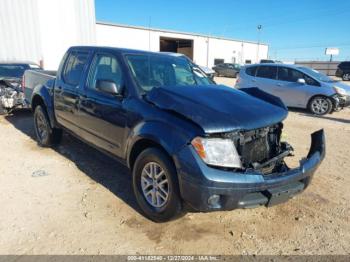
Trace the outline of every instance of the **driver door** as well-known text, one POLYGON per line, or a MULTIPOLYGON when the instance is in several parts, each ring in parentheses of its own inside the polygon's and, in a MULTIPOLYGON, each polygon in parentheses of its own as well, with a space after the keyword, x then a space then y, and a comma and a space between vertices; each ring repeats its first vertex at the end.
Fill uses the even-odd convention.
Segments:
POLYGON ((96 86, 98 80, 102 80, 114 82, 117 86, 122 87, 124 84, 123 73, 118 59, 114 55, 101 53, 97 53, 94 57, 92 65, 89 74, 89 78, 85 86, 85 91, 81 97, 80 112, 83 122, 82 124, 85 130, 85 139, 98 147, 115 155, 118 157, 122 157, 122 149, 124 145, 124 137, 126 125, 126 112, 123 107, 124 98, 122 94, 115 95, 107 93, 97 89, 96 86))

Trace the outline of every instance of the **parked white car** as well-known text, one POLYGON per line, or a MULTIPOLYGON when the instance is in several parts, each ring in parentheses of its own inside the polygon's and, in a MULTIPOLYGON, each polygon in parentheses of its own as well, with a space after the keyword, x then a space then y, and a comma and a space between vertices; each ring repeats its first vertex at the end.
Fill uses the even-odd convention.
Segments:
POLYGON ((279 64, 272 63, 268 64, 259 64, 246 66, 241 69, 235 88, 247 88, 256 87, 267 93, 271 94, 280 98, 284 103, 288 107, 305 108, 310 110, 313 114, 322 115, 336 111, 350 105, 350 86, 338 81, 334 80, 327 76, 311 68, 295 65, 279 64))

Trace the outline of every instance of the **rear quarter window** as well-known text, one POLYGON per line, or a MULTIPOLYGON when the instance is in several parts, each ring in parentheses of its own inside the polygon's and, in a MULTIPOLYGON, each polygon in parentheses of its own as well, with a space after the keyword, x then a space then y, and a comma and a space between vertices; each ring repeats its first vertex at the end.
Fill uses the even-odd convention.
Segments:
POLYGON ((67 84, 74 85, 78 85, 80 81, 81 77, 89 55, 87 52, 72 52, 69 56, 65 65, 63 73, 63 79, 67 84))
POLYGON ((254 76, 256 75, 257 67, 255 66, 251 67, 246 68, 246 70, 245 71, 247 75, 254 76))

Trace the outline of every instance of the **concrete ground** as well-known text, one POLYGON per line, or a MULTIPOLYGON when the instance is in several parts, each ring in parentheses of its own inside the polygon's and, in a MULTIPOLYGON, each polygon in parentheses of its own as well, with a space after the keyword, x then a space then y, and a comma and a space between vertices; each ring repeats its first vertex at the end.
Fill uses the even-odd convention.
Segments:
MULTIPOLYGON (((327 144, 327 156, 317 172, 311 185, 305 192, 286 203, 268 209, 263 207, 255 209, 208 213, 189 213, 178 220, 162 224, 154 224, 140 215, 132 193, 130 176, 127 169, 69 135, 65 135, 62 144, 54 149, 46 149, 38 147, 34 137, 33 120, 30 112, 17 112, 11 116, 0 116, 0 254, 198 254, 350 254, 350 175, 350 109, 322 117, 315 117, 302 110, 292 111, 285 122, 285 138, 294 146, 296 155, 287 162, 292 166, 296 166, 301 158, 307 154, 310 142, 310 133, 321 128, 325 128, 327 144)), ((231 81, 234 79, 220 79, 220 81, 231 81)))

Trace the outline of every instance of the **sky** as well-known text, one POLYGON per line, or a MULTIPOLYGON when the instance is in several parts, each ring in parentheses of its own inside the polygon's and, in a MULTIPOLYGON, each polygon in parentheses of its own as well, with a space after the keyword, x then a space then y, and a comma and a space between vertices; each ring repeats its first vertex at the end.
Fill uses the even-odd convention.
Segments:
POLYGON ((344 0, 243 0, 223 0, 219 1, 207 0, 179 0, 175 1, 163 0, 134 0, 130 1, 120 0, 95 0, 97 21, 117 23, 138 26, 142 26, 188 32, 198 33, 251 41, 260 41, 269 45, 269 58, 286 61, 305 60, 329 60, 329 56, 325 55, 325 47, 336 47, 340 49, 340 54, 333 60, 350 60, 350 0, 344 0), (259 35, 258 25, 263 26, 259 35))

